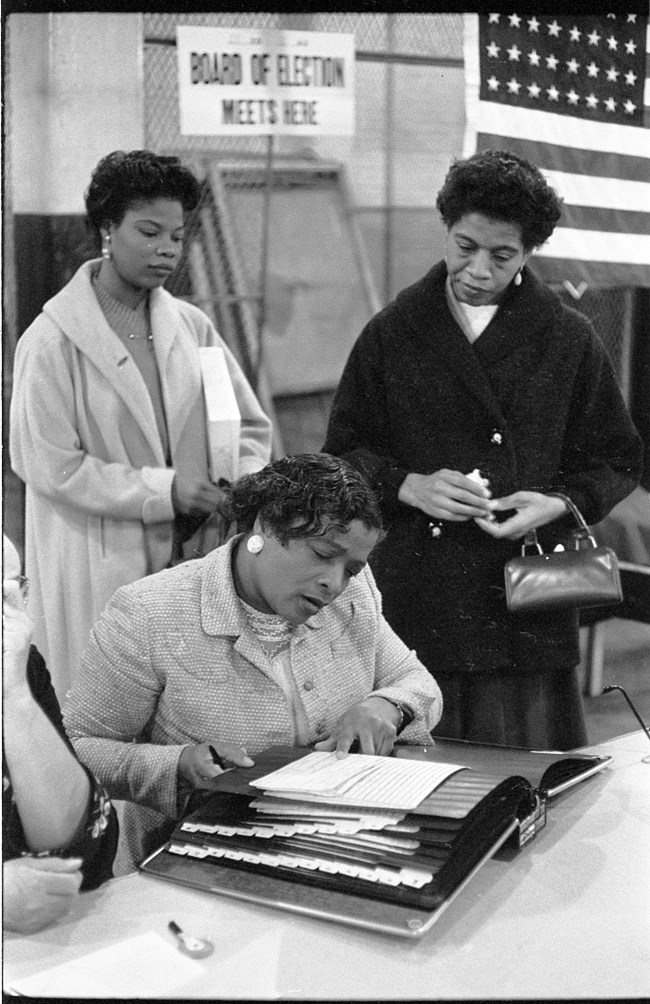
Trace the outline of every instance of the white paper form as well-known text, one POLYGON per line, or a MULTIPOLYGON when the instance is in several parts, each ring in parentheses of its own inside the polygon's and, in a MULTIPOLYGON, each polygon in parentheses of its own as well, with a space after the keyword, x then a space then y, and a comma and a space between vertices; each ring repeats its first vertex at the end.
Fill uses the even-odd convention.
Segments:
MULTIPOLYGON (((280 996, 278 988, 281 977, 279 969, 283 939, 281 929, 268 924, 261 932, 257 927, 252 933, 246 926, 246 936, 240 940, 233 934, 218 941, 218 931, 207 933, 215 942, 215 953, 206 959, 191 959, 180 952, 171 936, 149 931, 33 975, 15 979, 5 986, 5 992, 46 999, 55 998, 163 999, 187 1000, 191 998, 229 1000, 274 1000, 280 996)), ((202 935, 206 932, 199 926, 198 930, 202 935)))
POLYGON ((153 932, 149 932, 84 955, 79 958, 50 968, 41 973, 15 980, 9 991, 25 996, 81 998, 96 997, 161 997, 178 996, 174 993, 187 985, 196 977, 197 967, 201 962, 182 955, 171 941, 153 932))
POLYGON ((339 759, 334 752, 314 752, 250 783, 269 793, 279 793, 283 798, 306 800, 333 805, 351 805, 406 811, 414 809, 451 774, 466 769, 462 765, 442 764, 425 761, 405 760, 362 754, 351 754, 339 759))

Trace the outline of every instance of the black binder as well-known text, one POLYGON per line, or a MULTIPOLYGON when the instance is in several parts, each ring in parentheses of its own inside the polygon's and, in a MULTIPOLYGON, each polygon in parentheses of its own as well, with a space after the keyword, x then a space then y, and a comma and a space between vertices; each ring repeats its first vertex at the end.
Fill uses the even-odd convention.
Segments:
POLYGON ((212 793, 201 794, 202 803, 177 824, 170 839, 140 866, 145 874, 201 889, 387 933, 417 938, 426 932, 481 866, 503 846, 523 847, 545 824, 548 799, 602 769, 611 757, 580 754, 548 753, 435 739, 430 747, 396 746, 395 757, 423 759, 469 767, 450 776, 400 822, 373 833, 363 830, 351 838, 310 832, 310 827, 318 806, 297 800, 282 818, 256 809, 263 792, 249 783, 312 751, 278 746, 257 756, 255 767, 228 771, 212 781, 212 793), (399 877, 418 882, 411 886, 399 877), (422 884, 422 872, 431 878, 422 884), (410 869, 420 869, 414 879, 410 869))

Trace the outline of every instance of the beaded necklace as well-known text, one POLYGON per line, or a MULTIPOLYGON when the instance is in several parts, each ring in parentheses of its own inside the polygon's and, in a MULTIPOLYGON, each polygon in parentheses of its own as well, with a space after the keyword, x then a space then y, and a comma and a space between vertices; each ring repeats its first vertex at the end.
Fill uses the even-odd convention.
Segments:
POLYGON ((293 629, 292 625, 278 614, 268 614, 255 609, 240 598, 241 603, 252 629, 259 641, 262 648, 269 659, 274 659, 289 648, 293 629))

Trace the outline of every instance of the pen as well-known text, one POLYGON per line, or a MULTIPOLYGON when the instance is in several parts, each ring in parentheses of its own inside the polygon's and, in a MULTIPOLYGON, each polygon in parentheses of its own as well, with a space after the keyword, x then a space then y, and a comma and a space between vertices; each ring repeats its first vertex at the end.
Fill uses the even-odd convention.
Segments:
POLYGON ((175 921, 171 920, 168 925, 169 930, 173 933, 178 942, 179 950, 194 958, 202 958, 212 953, 214 949, 212 942, 207 939, 201 939, 186 935, 175 921))
POLYGON ((224 762, 215 749, 212 745, 209 745, 208 748, 212 758, 213 763, 218 766, 223 770, 225 770, 225 766, 224 762))

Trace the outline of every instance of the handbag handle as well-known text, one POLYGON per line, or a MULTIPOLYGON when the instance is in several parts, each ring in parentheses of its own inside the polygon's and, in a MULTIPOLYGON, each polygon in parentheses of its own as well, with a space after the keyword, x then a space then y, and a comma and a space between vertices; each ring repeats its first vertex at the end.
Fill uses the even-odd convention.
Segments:
POLYGON ((551 496, 557 497, 564 501, 577 523, 579 528, 575 535, 578 547, 581 540, 587 539, 593 547, 597 547, 597 542, 591 531, 589 526, 575 503, 567 496, 562 493, 556 492, 548 492, 547 494, 551 496))
POLYGON ((579 527, 591 536, 591 531, 580 511, 574 502, 567 496, 562 493, 556 492, 546 492, 547 496, 557 497, 561 499, 567 506, 569 510, 574 517, 579 527))
MULTIPOLYGON (((577 506, 569 497, 562 493, 556 492, 547 492, 546 495, 560 498, 566 505, 578 525, 578 530, 573 532, 576 540, 576 549, 580 549, 580 542, 588 539, 592 546, 596 547, 597 543, 595 538, 591 532, 590 528, 577 506)), ((524 539, 522 543, 521 554, 526 555, 529 548, 536 547, 538 554, 544 554, 543 550, 538 540, 536 529, 532 529, 525 534, 524 539)))

